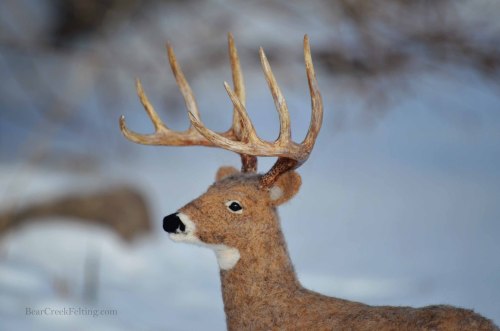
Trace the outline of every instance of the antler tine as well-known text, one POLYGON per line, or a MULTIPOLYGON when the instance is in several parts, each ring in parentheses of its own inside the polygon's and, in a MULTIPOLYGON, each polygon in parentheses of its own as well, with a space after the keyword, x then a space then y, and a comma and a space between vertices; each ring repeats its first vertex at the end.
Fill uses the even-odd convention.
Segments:
POLYGON ((279 114, 280 126, 280 133, 278 139, 275 143, 283 143, 285 144, 289 142, 291 137, 290 118, 286 101, 277 83, 268 61, 264 51, 261 46, 259 52, 261 63, 266 80, 271 91, 272 96, 277 110, 279 114))
POLYGON ((155 130, 155 134, 151 135, 142 135, 134 132, 128 129, 126 125, 125 117, 122 115, 120 118, 120 127, 122 132, 126 138, 134 142, 142 144, 149 144, 153 142, 158 131, 164 131, 168 130, 159 117, 144 91, 140 80, 136 78, 136 90, 139 97, 140 101, 153 124, 155 130))
POLYGON ((159 130, 163 127, 167 128, 166 127, 159 117, 154 108, 150 102, 142 86, 141 80, 137 78, 136 81, 136 88, 137 94, 139 97, 141 103, 146 111, 152 122, 154 126, 155 130, 159 130))
POLYGON ((178 63, 173 49, 171 45, 167 42, 167 48, 168 58, 171 68, 173 74, 175 78, 180 91, 183 96, 186 106, 187 110, 192 113, 199 118, 199 114, 198 107, 191 88, 186 79, 181 68, 178 63))
POLYGON ((230 33, 228 33, 228 44, 230 60, 231 66, 232 76, 234 87, 234 91, 240 101, 242 105, 245 105, 246 100, 246 96, 243 75, 236 46, 235 45, 233 35, 230 33))
POLYGON ((323 115, 323 105, 321 96, 316 78, 310 50, 309 38, 306 34, 304 37, 304 59, 306 68, 306 72, 307 76, 311 99, 311 109, 312 107, 311 121, 309 129, 305 139, 304 138, 303 144, 307 146, 310 151, 313 147, 322 125, 323 115))
POLYGON ((241 130, 242 131, 238 133, 241 135, 241 139, 237 139, 244 143, 255 142, 259 142, 260 140, 257 135, 254 127, 246 111, 245 106, 241 102, 237 95, 231 88, 227 82, 224 82, 224 86, 234 106, 235 117, 236 116, 238 117, 241 130))
MULTIPOLYGON (((248 142, 248 134, 245 124, 244 126, 239 114, 241 109, 246 114, 244 109, 246 99, 243 75, 240 64, 238 53, 234 41, 233 35, 228 32, 228 45, 232 76, 236 97, 244 108, 237 108, 234 100, 233 121, 232 127, 231 129, 237 140, 241 141, 248 142)), ((257 172, 257 157, 245 154, 240 154, 242 165, 242 172, 257 172)), ((231 99, 233 99, 228 89, 227 83, 224 82, 226 89, 229 94, 231 99)))

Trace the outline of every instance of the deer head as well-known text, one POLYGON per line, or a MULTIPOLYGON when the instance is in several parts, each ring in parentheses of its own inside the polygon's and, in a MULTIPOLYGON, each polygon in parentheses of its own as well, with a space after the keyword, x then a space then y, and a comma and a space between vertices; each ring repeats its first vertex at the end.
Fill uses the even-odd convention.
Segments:
POLYGON ((177 61, 172 47, 167 45, 168 57, 174 76, 186 103, 191 125, 185 132, 176 132, 169 129, 160 119, 143 91, 141 83, 137 80, 136 87, 141 102, 154 125, 155 133, 148 135, 143 135, 130 131, 126 126, 124 116, 120 118, 121 131, 127 139, 137 143, 149 145, 188 146, 197 145, 221 148, 238 153, 241 157, 242 166, 240 171, 231 167, 223 167, 218 170, 215 183, 202 195, 163 220, 163 227, 174 241, 195 243, 209 246, 216 251, 221 269, 231 269, 240 258, 240 252, 249 246, 248 242, 253 239, 279 233, 279 224, 276 212, 276 207, 292 198, 299 190, 301 182, 300 176, 295 170, 307 160, 312 150, 322 123, 323 106, 315 75, 311 57, 308 36, 304 36, 304 58, 312 105, 311 123, 305 139, 300 143, 296 143, 291 140, 290 118, 285 100, 275 79, 263 49, 260 49, 260 57, 265 77, 270 89, 279 115, 280 125, 279 137, 273 142, 265 141, 258 137, 245 108, 245 93, 243 79, 238 56, 231 33, 228 39, 234 90, 224 81, 224 86, 234 106, 232 127, 224 133, 216 133, 204 126, 200 119, 198 108, 191 89, 177 61), (279 157, 273 167, 264 174, 257 174, 257 156, 279 157))

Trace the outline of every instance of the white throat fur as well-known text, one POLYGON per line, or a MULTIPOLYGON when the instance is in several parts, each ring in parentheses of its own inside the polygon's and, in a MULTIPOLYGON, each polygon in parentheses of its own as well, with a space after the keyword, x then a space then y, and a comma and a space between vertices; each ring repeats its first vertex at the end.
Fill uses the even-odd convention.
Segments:
POLYGON ((185 230, 176 232, 169 235, 172 240, 176 242, 182 242, 189 243, 212 249, 215 253, 220 269, 225 270, 229 270, 233 268, 240 259, 240 254, 238 249, 222 244, 207 244, 201 241, 195 234, 196 230, 196 226, 194 222, 190 219, 188 215, 182 213, 178 213, 177 215, 185 226, 185 230))

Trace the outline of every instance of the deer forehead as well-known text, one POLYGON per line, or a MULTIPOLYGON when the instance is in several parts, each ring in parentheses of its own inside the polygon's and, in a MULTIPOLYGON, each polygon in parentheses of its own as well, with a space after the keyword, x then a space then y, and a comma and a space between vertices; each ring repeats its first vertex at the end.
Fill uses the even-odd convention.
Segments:
POLYGON ((259 188, 258 180, 243 180, 240 178, 228 178, 221 181, 217 182, 210 186, 206 192, 191 202, 181 209, 182 210, 187 213, 205 213, 209 208, 211 212, 222 210, 226 211, 227 208, 226 203, 233 200, 241 203, 243 207, 252 209, 253 206, 257 206, 264 207, 265 203, 269 198, 269 192, 259 188))
POLYGON ((265 191, 259 188, 259 182, 257 176, 248 176, 241 175, 227 178, 213 184, 208 190, 206 194, 208 195, 213 194, 213 195, 241 197, 253 198, 260 195, 265 195, 265 191))
POLYGON ((192 202, 198 206, 202 206, 206 204, 213 205, 211 204, 216 204, 221 206, 225 206, 225 203, 229 201, 236 201, 241 203, 248 207, 248 206, 252 205, 257 204, 262 200, 262 193, 256 189, 249 187, 232 187, 228 188, 220 187, 215 187, 209 189, 206 193, 202 195, 197 199, 192 202))

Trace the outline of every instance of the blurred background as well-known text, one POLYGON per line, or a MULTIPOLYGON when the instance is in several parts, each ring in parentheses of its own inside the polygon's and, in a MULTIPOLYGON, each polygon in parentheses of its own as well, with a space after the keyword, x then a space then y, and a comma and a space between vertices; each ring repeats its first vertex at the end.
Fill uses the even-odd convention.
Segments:
MULTIPOLYGON (((221 82, 230 80, 226 33, 233 32, 239 51, 247 88, 247 108, 261 137, 275 140, 280 124, 259 64, 258 47, 263 46, 289 104, 295 141, 303 138, 309 125, 310 103, 303 61, 302 38, 306 32, 310 37, 313 60, 325 106, 324 125, 311 158, 299 171, 304 181, 300 194, 280 211, 284 231, 299 279, 306 287, 326 294, 376 305, 422 305, 444 303, 473 309, 500 324, 500 43, 500 2, 492 0, 437 1, 415 0, 260 1, 196 0, 3 0, 0 5, 0 307, 0 330, 223 330, 225 323, 216 259, 209 250, 171 242, 161 228, 161 219, 206 190, 220 165, 239 165, 239 157, 226 151, 196 147, 183 148, 139 146, 125 140, 118 129, 118 117, 124 113, 130 128, 141 133, 153 132, 152 126, 135 95, 134 78, 139 77, 165 123, 179 131, 188 127, 187 113, 166 60, 165 42, 169 40, 196 95, 202 118, 208 127, 221 132, 230 126, 232 107, 221 82), (25 309, 46 309, 72 307, 116 311, 111 315, 87 316, 31 316, 25 309)), ((260 171, 268 169, 275 160, 260 158, 260 171)))

